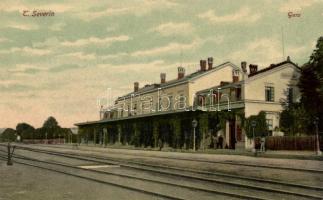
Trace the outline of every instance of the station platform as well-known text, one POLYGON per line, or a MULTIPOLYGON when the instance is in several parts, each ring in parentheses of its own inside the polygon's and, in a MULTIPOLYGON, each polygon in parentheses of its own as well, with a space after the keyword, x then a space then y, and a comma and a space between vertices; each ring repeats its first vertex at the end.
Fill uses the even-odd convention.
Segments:
MULTIPOLYGON (((102 152, 123 153, 131 155, 140 155, 168 157, 185 157, 201 159, 205 159, 212 158, 216 155, 218 155, 217 158, 223 157, 231 160, 232 159, 236 160, 240 157, 245 157, 268 158, 286 159, 309 160, 314 160, 323 161, 323 155, 318 156, 315 151, 278 151, 267 150, 266 152, 258 152, 256 154, 246 149, 238 149, 234 150, 230 149, 210 149, 193 151, 191 150, 183 150, 179 149, 175 150, 170 148, 165 148, 159 151, 159 149, 147 148, 136 148, 132 146, 116 145, 108 145, 105 147, 102 145, 82 144, 77 147, 80 150, 92 151, 97 152, 102 152)), ((56 146, 66 147, 71 148, 75 148, 74 144, 57 144, 56 146)))

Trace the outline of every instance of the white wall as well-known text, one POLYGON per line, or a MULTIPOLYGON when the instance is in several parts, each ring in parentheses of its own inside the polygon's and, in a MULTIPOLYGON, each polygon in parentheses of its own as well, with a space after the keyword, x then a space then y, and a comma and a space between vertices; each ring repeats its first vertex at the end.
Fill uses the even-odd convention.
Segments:
POLYGON ((245 104, 245 116, 248 117, 251 115, 257 115, 260 111, 277 112, 281 112, 283 108, 281 107, 282 100, 286 99, 286 94, 287 90, 290 86, 294 88, 294 101, 297 101, 300 97, 299 91, 297 87, 297 83, 299 75, 299 71, 291 64, 288 63, 284 65, 277 68, 254 76, 249 78, 245 82, 244 86, 245 104), (274 102, 265 102, 265 86, 270 86, 274 87, 274 102))
MULTIPOLYGON (((227 65, 223 66, 217 70, 214 70, 213 72, 203 76, 190 82, 189 89, 189 100, 190 100, 189 104, 193 106, 193 96, 198 91, 213 87, 218 86, 220 85, 221 81, 228 82, 232 82, 232 71, 236 69, 229 62, 227 65)), ((240 79, 241 81, 241 76, 240 79)))
POLYGON ((247 79, 245 83, 245 90, 244 92, 246 100, 254 100, 265 101, 265 85, 272 86, 275 88, 275 103, 280 103, 280 99, 286 98, 285 92, 289 85, 293 86, 295 88, 294 97, 299 97, 299 92, 297 88, 297 84, 299 73, 293 65, 288 63, 275 69, 265 72, 259 74, 254 76, 247 79), (295 76, 296 80, 293 79, 293 76, 295 76))
MULTIPOLYGON (((246 79, 243 90, 244 95, 245 99, 245 117, 249 117, 251 115, 257 115, 261 111, 266 111, 266 119, 273 119, 273 130, 276 126, 279 127, 280 114, 283 109, 282 104, 282 100, 286 99, 287 89, 291 86, 294 88, 293 101, 299 101, 300 95, 297 85, 298 80, 300 73, 296 67, 289 63, 283 65, 271 70, 254 76, 246 79), (274 87, 274 102, 265 102, 265 86, 270 86, 274 87)), ((253 146, 253 141, 246 137, 245 144, 246 149, 251 149, 253 146)))

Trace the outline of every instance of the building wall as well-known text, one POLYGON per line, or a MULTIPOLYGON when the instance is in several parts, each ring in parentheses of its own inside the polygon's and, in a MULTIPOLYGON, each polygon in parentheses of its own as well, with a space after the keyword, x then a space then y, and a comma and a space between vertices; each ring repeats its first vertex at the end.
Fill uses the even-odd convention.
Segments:
MULTIPOLYGON (((261 105, 263 110, 272 109, 272 105, 281 103, 281 100, 286 99, 287 90, 289 86, 294 87, 294 101, 297 101, 300 97, 299 91, 297 87, 297 83, 299 75, 299 71, 291 64, 285 64, 285 65, 269 71, 254 76, 247 79, 244 86, 244 93, 246 101, 250 100, 257 101, 261 105), (265 102, 265 86, 270 86, 274 87, 274 102, 265 102)), ((249 107, 251 108, 246 107, 246 117, 255 114, 259 113, 258 107, 249 107)), ((280 112, 281 109, 276 110, 280 112)), ((277 109, 279 107, 274 107, 277 109)))
MULTIPOLYGON (((274 130, 276 126, 279 128, 280 114, 283 109, 282 105, 282 101, 285 101, 287 97, 287 91, 288 87, 293 87, 293 101, 296 102, 300 100, 300 93, 297 84, 300 73, 293 65, 288 63, 275 69, 263 73, 249 78, 245 81, 243 89, 243 93, 245 98, 245 117, 248 117, 252 115, 257 115, 261 111, 266 111, 266 119, 272 121, 271 129, 274 130), (269 102, 265 101, 265 86, 270 86, 274 87, 274 102, 269 102)), ((246 136, 245 141, 245 147, 249 149, 253 147, 253 140, 249 139, 246 136)))
POLYGON ((238 69, 235 69, 232 65, 228 63, 227 65, 213 72, 190 82, 189 87, 189 104, 193 106, 194 95, 197 92, 211 87, 214 86, 220 85, 221 81, 228 82, 232 82, 233 78, 232 77, 232 71, 238 69))
POLYGON ((266 118, 268 119, 272 119, 273 121, 273 128, 277 126, 278 128, 279 126, 280 113, 283 109, 280 103, 275 103, 257 102, 245 102, 245 116, 248 117, 252 115, 256 115, 261 111, 265 111, 266 113, 266 118))
MULTIPOLYGON (((193 105, 194 101, 194 94, 198 91, 209 88, 212 86, 219 85, 221 81, 232 82, 232 74, 233 70, 239 70, 235 68, 229 63, 224 66, 219 67, 210 73, 197 77, 192 81, 168 87, 163 88, 162 86, 160 90, 155 90, 145 94, 138 96, 134 96, 131 100, 130 98, 123 100, 124 99, 119 100, 115 106, 117 108, 121 108, 123 107, 128 110, 128 106, 130 109, 132 103, 133 112, 131 112, 131 115, 136 115, 153 113, 159 108, 166 108, 170 104, 172 109, 177 109, 184 106, 177 103, 180 101, 185 100, 185 106, 188 107, 193 105), (145 105, 147 105, 147 101, 152 98, 151 105, 152 109, 144 109, 143 111, 141 104, 146 101, 145 105), (158 101, 160 97, 162 106, 158 106, 158 101), (180 99, 180 95, 184 96, 180 99), (167 100, 168 96, 170 101, 167 100)), ((126 117, 130 114, 126 111, 122 111, 120 109, 114 113, 116 113, 113 118, 120 117, 126 117)))
MULTIPOLYGON (((188 96, 188 83, 183 83, 185 84, 176 85, 172 87, 166 88, 161 88, 160 90, 156 90, 139 96, 134 96, 131 101, 131 99, 129 98, 125 100, 121 100, 115 105, 118 109, 119 108, 125 107, 127 111, 128 109, 128 105, 131 109, 131 103, 133 110, 132 115, 148 114, 151 113, 156 112, 156 110, 164 108, 171 107, 170 109, 178 109, 176 108, 180 105, 175 102, 180 102, 179 95, 188 96), (157 104, 160 97, 160 101, 159 104, 163 104, 161 106, 157 104), (146 108, 150 107, 152 109, 143 109, 144 107, 146 108), (148 106, 148 101, 150 101, 150 105, 152 106, 148 106)), ((118 113, 118 117, 124 117, 128 116, 128 112, 119 110, 118 113)), ((187 98, 186 100, 186 104, 190 103, 189 102, 187 98)), ((185 99, 180 99, 183 100, 185 99)))
MULTIPOLYGON (((242 94, 242 98, 244 105, 245 117, 256 115, 261 111, 265 111, 267 120, 271 123, 271 129, 273 130, 277 127, 279 127, 279 115, 283 108, 281 104, 282 100, 286 99, 287 91, 289 87, 293 87, 293 101, 298 101, 301 96, 297 87, 297 83, 299 76, 299 71, 296 67, 289 63, 283 65, 262 73, 256 75, 249 78, 245 75, 245 81, 241 82, 242 94), (274 87, 274 102, 269 102, 265 100, 265 87, 268 86, 274 87)), ((193 78, 190 82, 183 83, 166 88, 162 88, 159 90, 155 90, 140 96, 134 96, 132 99, 132 105, 133 111, 130 112, 126 111, 121 112, 121 110, 114 112, 116 113, 113 118, 127 117, 131 112, 131 116, 152 113, 156 111, 162 107, 157 105, 160 97, 162 101, 160 102, 163 106, 168 105, 168 101, 163 101, 164 97, 171 97, 171 104, 173 109, 178 109, 180 99, 179 98, 180 95, 184 96, 186 101, 186 106, 192 106, 194 102, 194 95, 199 91, 219 85, 222 81, 227 82, 233 82, 233 71, 238 69, 233 65, 227 62, 227 64, 216 69, 199 77, 193 78), (151 99, 151 110, 143 110, 141 105, 144 98, 147 103, 148 98, 145 99, 149 95, 151 99)), ((116 107, 121 108, 124 104, 126 109, 130 108, 131 98, 124 100, 117 101, 116 107)), ((229 141, 229 130, 228 125, 224 131, 224 135, 227 145, 229 141)), ((252 146, 252 142, 246 138, 245 141, 245 145, 247 148, 252 146)), ((222 90, 223 94, 230 92, 230 88, 222 90)), ((240 71, 239 80, 241 80, 243 75, 240 71)))

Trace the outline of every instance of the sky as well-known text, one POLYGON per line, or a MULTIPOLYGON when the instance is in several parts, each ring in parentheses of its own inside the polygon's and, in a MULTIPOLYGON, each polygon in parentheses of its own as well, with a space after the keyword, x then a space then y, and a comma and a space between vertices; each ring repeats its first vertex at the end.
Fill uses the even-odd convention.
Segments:
POLYGON ((301 65, 307 61, 319 37, 323 35, 323 0, 225 0, 117 0, 100 1, 96 0, 57 0, 53 1, 35 0, 0 0, 0 127, 15 127, 18 122, 26 122, 39 128, 49 116, 54 116, 62 127, 72 127, 74 123, 99 119, 98 100, 106 96, 107 88, 111 88, 112 96, 118 96, 133 91, 133 82, 139 81, 140 86, 160 81, 160 72, 165 72, 167 81, 177 76, 177 67, 181 65, 186 68, 186 74, 195 71, 199 68, 199 60, 212 56, 216 65, 229 61, 239 66, 242 61, 259 65, 260 69, 282 61, 289 55, 292 61, 301 65), (30 16, 34 12, 53 12, 55 16, 30 16), (289 11, 297 16, 288 18, 289 11), (24 12, 30 15, 24 17, 24 12))

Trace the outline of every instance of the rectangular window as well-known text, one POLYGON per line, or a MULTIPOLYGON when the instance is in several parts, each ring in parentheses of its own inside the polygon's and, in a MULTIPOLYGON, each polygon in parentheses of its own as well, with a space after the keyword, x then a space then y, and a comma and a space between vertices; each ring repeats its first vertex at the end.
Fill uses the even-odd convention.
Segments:
POLYGON ((265 100, 269 102, 274 102, 274 87, 268 86, 266 86, 265 89, 265 100))
POLYGON ((168 110, 173 110, 173 96, 170 95, 169 98, 169 106, 168 110))
POLYGON ((163 111, 161 110, 162 108, 162 101, 161 100, 163 99, 159 98, 158 106, 158 110, 156 111, 163 111))
POLYGON ((273 130, 273 119, 266 119, 266 125, 267 123, 268 130, 273 130))
POLYGON ((138 114, 137 113, 137 104, 135 102, 134 107, 133 111, 134 109, 134 115, 138 114))
POLYGON ((198 98, 198 105, 200 106, 204 106, 205 104, 205 98, 201 95, 199 95, 198 98))
POLYGON ((180 94, 179 101, 179 107, 180 109, 184 109, 185 103, 186 103, 185 100, 184 94, 180 94))
POLYGON ((235 94, 236 96, 236 100, 241 100, 241 88, 236 88, 236 93, 235 94))

